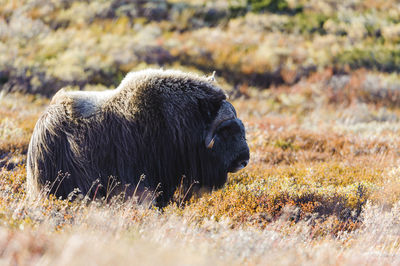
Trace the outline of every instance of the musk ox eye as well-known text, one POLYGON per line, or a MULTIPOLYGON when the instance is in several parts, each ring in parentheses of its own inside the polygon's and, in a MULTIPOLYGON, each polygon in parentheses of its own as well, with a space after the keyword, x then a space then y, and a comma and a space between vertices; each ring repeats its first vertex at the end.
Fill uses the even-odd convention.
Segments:
POLYGON ((237 119, 233 120, 231 120, 223 122, 217 130, 218 133, 223 134, 233 134, 237 132, 241 132, 240 127, 237 121, 236 121, 237 119))
POLYGON ((219 130, 218 129, 217 135, 225 139, 229 138, 229 137, 234 135, 238 132, 234 130, 230 127, 226 127, 224 128, 223 128, 219 130))

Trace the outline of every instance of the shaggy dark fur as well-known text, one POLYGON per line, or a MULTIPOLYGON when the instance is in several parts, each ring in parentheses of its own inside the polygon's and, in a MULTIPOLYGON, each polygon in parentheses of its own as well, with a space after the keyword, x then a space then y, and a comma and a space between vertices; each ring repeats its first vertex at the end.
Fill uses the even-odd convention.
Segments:
POLYGON ((66 92, 62 90, 55 95, 49 107, 36 124, 29 146, 27 168, 28 191, 35 194, 48 183, 50 187, 50 193, 66 198, 77 187, 82 194, 99 197, 105 196, 110 188, 110 175, 120 184, 113 191, 122 191, 126 185, 130 185, 128 191, 133 191, 143 173, 145 177, 140 185, 154 191, 160 183, 158 191, 163 191, 157 201, 158 205, 165 205, 171 198, 175 190, 181 183, 182 175, 186 176, 184 183, 187 187, 195 181, 199 182, 197 186, 209 188, 220 188, 226 181, 228 171, 235 171, 245 166, 249 158, 249 151, 245 138, 244 126, 235 115, 226 121, 214 122, 218 116, 224 116, 221 106, 234 109, 226 100, 224 92, 214 84, 211 79, 176 71, 147 70, 128 74, 117 89, 103 92, 66 92), (205 142, 206 136, 213 141, 205 142), (101 187, 95 185, 98 179, 101 187))

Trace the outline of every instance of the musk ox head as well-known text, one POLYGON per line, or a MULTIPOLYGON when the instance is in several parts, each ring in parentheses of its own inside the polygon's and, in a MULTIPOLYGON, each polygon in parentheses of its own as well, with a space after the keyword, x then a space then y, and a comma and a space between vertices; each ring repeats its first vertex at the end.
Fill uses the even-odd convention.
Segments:
POLYGON ((48 183, 51 193, 59 197, 66 198, 76 187, 84 195, 100 197, 124 191, 129 195, 135 191, 147 188, 152 192, 158 188, 162 193, 156 201, 161 206, 169 202, 178 186, 182 184, 182 177, 185 176, 183 184, 188 187, 195 183, 197 187, 211 189, 221 187, 226 182, 228 172, 235 172, 246 166, 249 160, 249 149, 246 142, 244 125, 237 117, 235 109, 226 99, 226 95, 211 79, 178 71, 146 70, 138 72, 129 73, 115 90, 96 92, 66 92, 62 90, 54 96, 50 105, 36 124, 28 150, 27 171, 28 191, 35 194, 48 183), (110 176, 114 181, 110 189, 110 176))
POLYGON ((215 157, 215 162, 225 171, 225 179, 218 180, 219 182, 215 182, 213 186, 220 187, 226 182, 227 172, 237 172, 246 166, 249 161, 249 149, 246 142, 244 125, 239 118, 238 120, 234 107, 228 102, 224 100, 221 105, 216 116, 210 124, 205 136, 205 146, 209 149, 213 150, 211 157, 215 157))

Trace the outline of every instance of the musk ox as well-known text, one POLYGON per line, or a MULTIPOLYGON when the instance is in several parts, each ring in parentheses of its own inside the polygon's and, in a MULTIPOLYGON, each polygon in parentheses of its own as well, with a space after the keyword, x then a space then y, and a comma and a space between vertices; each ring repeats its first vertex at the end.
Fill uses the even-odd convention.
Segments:
POLYGON ((135 188, 138 183, 152 191, 158 189, 162 193, 157 199, 157 204, 161 206, 169 202, 178 186, 183 182, 186 186, 195 183, 198 188, 220 188, 226 182, 228 172, 235 172, 247 165, 249 158, 249 149, 246 142, 244 125, 237 117, 235 109, 226 99, 226 95, 215 83, 213 79, 171 70, 166 71, 151 69, 128 74, 116 89, 104 91, 68 91, 61 90, 55 95, 47 109, 37 122, 28 148, 27 169, 27 184, 29 193, 37 193, 47 184, 51 194, 65 198, 76 188, 84 195, 99 197, 105 196, 112 176, 118 184, 114 191, 119 191, 124 187, 135 188), (96 181, 103 186, 93 187, 96 181))

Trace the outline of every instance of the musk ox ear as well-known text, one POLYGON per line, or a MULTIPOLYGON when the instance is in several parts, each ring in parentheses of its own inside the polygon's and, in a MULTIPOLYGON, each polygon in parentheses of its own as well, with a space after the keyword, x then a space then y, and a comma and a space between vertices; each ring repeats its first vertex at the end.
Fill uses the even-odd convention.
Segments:
POLYGON ((216 71, 213 71, 212 75, 206 78, 210 81, 213 82, 217 81, 216 80, 215 77, 216 71))
POLYGON ((233 106, 228 101, 224 100, 221 105, 214 119, 211 123, 207 132, 205 140, 205 144, 206 148, 211 149, 213 146, 215 142, 215 135, 216 131, 221 124, 225 121, 231 120, 236 118, 236 112, 233 106))

